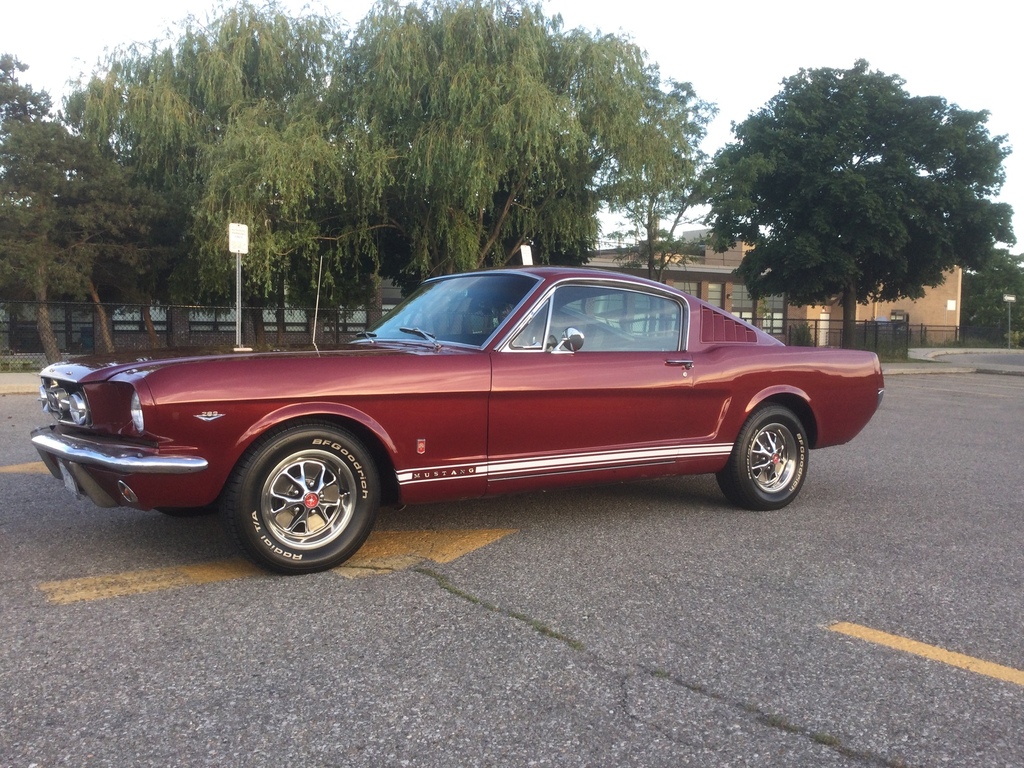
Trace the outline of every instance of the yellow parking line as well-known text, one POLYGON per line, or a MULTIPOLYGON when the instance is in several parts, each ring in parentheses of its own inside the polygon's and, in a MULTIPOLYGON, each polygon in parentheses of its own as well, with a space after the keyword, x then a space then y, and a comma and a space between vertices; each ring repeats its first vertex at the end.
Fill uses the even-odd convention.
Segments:
POLYGON ((0 467, 0 473, 36 473, 49 474, 49 471, 43 462, 39 462, 23 463, 23 464, 4 466, 0 467))
MULTIPOLYGON (((179 566, 48 582, 38 585, 49 603, 63 604, 125 596, 268 574, 242 558, 183 566, 179 566)), ((425 559, 444 564, 516 531, 512 529, 485 529, 476 530, 402 531, 374 531, 359 552, 334 571, 349 578, 404 569, 425 559)))
POLYGON ((440 563, 447 563, 472 551, 488 545, 512 533, 516 529, 466 529, 462 530, 424 530, 374 531, 358 552, 346 564, 358 564, 362 561, 370 561, 410 555, 440 563))
POLYGON ((64 604, 146 593, 192 585, 217 582, 261 573, 257 567, 241 559, 187 566, 180 566, 41 583, 39 587, 51 603, 64 604))
POLYGON ((1024 671, 986 661, 902 637, 848 622, 839 622, 828 627, 829 630, 916 655, 1000 680, 1024 686, 1024 671))

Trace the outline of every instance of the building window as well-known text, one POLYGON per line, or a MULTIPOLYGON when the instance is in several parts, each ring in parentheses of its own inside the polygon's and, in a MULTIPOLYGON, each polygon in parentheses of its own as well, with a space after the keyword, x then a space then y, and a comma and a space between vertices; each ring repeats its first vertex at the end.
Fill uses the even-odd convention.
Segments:
POLYGON ((724 308, 725 284, 723 283, 708 283, 708 303, 720 308, 724 308))
POLYGON ((762 306, 763 314, 761 327, 766 331, 774 335, 782 335, 784 332, 784 316, 785 304, 783 295, 774 295, 762 298, 762 306))
POLYGON ((675 287, 684 292, 696 297, 699 297, 700 293, 700 283, 696 281, 684 281, 686 282, 676 283, 675 287))
POLYGON ((733 285, 732 294, 732 309, 734 314, 748 320, 753 316, 754 307, 751 295, 745 286, 737 283, 733 285))
POLYGON ((771 334, 781 335, 783 331, 784 301, 781 295, 763 297, 759 302, 759 306, 755 307, 752 296, 746 286, 734 283, 732 293, 732 313, 744 320, 760 327, 771 334))
MULTIPOLYGON (((146 326, 141 306, 122 306, 114 309, 112 319, 114 332, 144 332, 148 330, 146 326)), ((167 332, 167 308, 163 306, 151 306, 150 311, 150 318, 157 333, 167 332)))

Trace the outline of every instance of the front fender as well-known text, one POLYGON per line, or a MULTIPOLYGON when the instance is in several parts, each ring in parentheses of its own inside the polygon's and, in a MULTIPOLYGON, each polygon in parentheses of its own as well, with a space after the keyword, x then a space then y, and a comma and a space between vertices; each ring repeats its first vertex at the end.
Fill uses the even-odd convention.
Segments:
POLYGON ((270 429, 287 422, 302 418, 337 418, 358 423, 375 436, 391 455, 398 453, 394 441, 382 425, 376 420, 359 410, 348 405, 329 402, 303 402, 283 406, 264 415, 240 435, 235 445, 235 455, 239 456, 256 439, 270 429))

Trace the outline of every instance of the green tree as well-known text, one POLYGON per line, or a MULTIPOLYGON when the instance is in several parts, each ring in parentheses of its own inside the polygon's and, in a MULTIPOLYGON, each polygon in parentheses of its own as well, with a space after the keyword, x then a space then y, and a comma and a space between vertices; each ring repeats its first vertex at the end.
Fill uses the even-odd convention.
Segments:
POLYGON ((334 64, 341 56, 343 39, 334 19, 312 14, 292 18, 274 5, 259 8, 243 2, 206 23, 187 18, 176 41, 115 53, 104 76, 94 78, 79 97, 83 131, 100 144, 112 148, 121 163, 166 199, 169 210, 178 211, 183 257, 173 279, 178 297, 224 299, 232 294, 233 261, 227 255, 227 228, 232 221, 250 226, 250 251, 245 260, 247 302, 257 304, 270 295, 283 301, 284 286, 300 297, 310 295, 323 257, 328 287, 365 288, 368 280, 353 237, 351 195, 367 195, 360 186, 373 159, 362 155, 362 139, 337 132, 340 125, 323 103, 334 64))
POLYGON ((407 285, 429 275, 507 263, 525 242, 541 243, 540 253, 580 261, 596 237, 600 182, 641 107, 646 75, 640 50, 621 38, 563 31, 560 18, 546 18, 539 6, 498 2, 426 2, 419 6, 386 0, 375 7, 354 32, 341 73, 336 80, 337 114, 351 117, 353 129, 363 129, 390 152, 380 199, 378 251, 383 273, 407 285))
POLYGON ((985 326, 1004 327, 1007 320, 1007 306, 1003 299, 1004 295, 1013 295, 1017 299, 1011 306, 1012 326, 1019 331, 1024 331, 1024 256, 1012 255, 1007 250, 1000 250, 978 271, 967 271, 964 275, 962 297, 962 324, 970 326, 985 326))
POLYGON ((611 212, 624 213, 631 228, 628 234, 637 241, 637 265, 646 269, 649 278, 660 280, 666 267, 699 254, 701 248, 678 237, 680 226, 693 222, 691 211, 707 201, 708 187, 704 173, 707 157, 698 147, 706 134, 707 125, 717 112, 715 106, 698 99, 690 84, 671 80, 663 88, 656 68, 651 68, 642 111, 637 117, 634 129, 626 133, 625 144, 617 151, 605 192, 611 212))
MULTIPOLYGON (((47 359, 54 362, 61 354, 49 317, 48 301, 58 296, 80 298, 88 295, 99 304, 96 273, 98 264, 127 266, 138 261, 142 231, 148 226, 147 211, 129 192, 127 180, 117 164, 49 114, 50 100, 46 93, 35 93, 18 83, 17 73, 27 68, 10 55, 0 57, 0 252, 0 282, 16 295, 21 292, 37 301, 37 326, 47 359)), ((109 351, 112 347, 105 322, 100 322, 100 349, 109 351)))
POLYGON ((939 97, 910 97, 901 78, 870 70, 866 61, 858 61, 851 70, 824 69, 804 70, 783 82, 783 90, 759 111, 734 128, 736 139, 715 157, 711 218, 719 244, 743 241, 753 246, 737 273, 755 295, 783 293, 796 304, 824 303, 841 296, 844 320, 844 344, 852 341, 857 302, 921 297, 925 287, 941 284, 944 272, 954 266, 981 269, 999 243, 1013 243, 1010 206, 992 201, 1004 181, 1002 162, 1009 153, 1004 136, 991 137, 986 127, 988 113, 965 111, 939 97))

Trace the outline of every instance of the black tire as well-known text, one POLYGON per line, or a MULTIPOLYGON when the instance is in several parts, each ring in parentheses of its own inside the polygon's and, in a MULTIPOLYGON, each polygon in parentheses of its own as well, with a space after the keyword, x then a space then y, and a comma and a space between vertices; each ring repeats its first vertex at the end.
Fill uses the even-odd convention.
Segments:
POLYGON ((743 425, 726 467, 715 475, 720 488, 731 502, 743 508, 758 511, 778 509, 791 503, 799 493, 806 476, 808 465, 808 444, 805 430, 799 419, 786 407, 769 405, 756 410, 743 425))
POLYGON ((244 454, 227 485, 222 500, 222 512, 228 528, 248 556, 259 565, 281 573, 307 573, 335 567, 353 555, 365 541, 373 526, 379 504, 379 477, 370 454, 354 435, 331 424, 304 420, 275 430, 256 441, 244 454))

